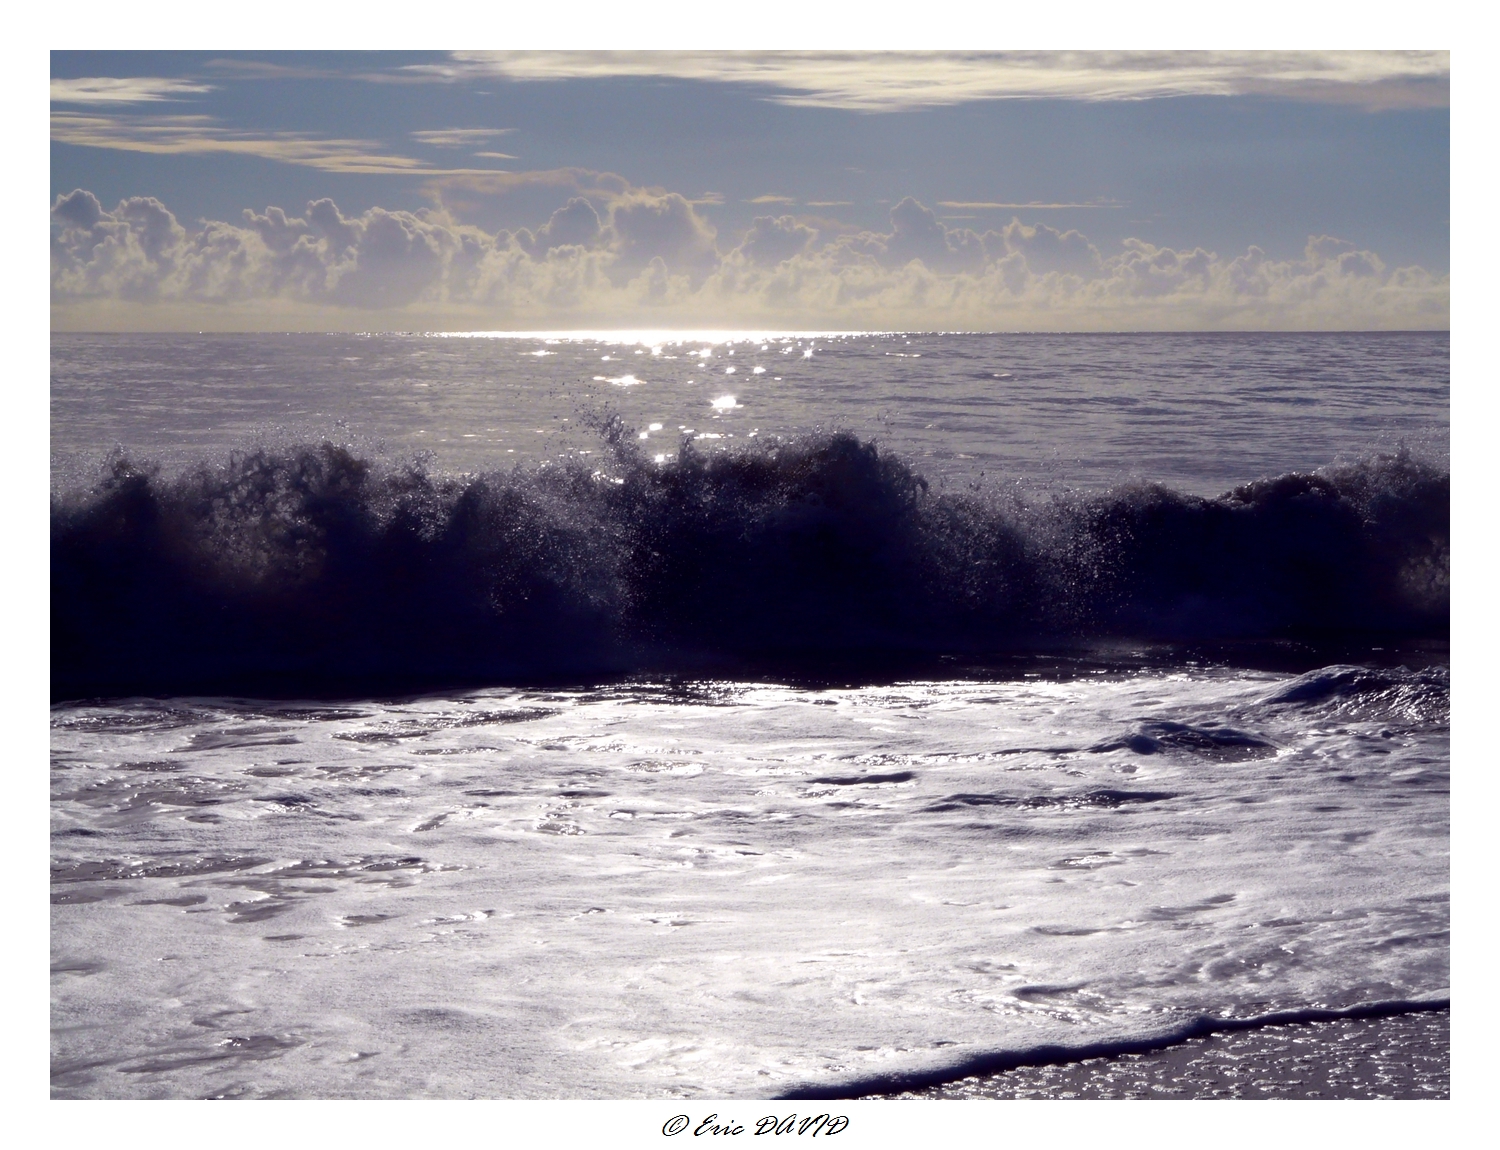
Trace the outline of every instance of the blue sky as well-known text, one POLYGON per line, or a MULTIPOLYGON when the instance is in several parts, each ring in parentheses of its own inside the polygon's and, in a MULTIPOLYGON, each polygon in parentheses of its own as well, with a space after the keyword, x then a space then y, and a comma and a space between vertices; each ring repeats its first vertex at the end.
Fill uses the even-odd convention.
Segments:
POLYGON ((1447 323, 1449 118, 1446 53, 983 53, 52 53, 53 322, 55 327, 555 327, 693 323, 755 326, 803 317, 822 325, 986 328, 1445 327, 1447 323))

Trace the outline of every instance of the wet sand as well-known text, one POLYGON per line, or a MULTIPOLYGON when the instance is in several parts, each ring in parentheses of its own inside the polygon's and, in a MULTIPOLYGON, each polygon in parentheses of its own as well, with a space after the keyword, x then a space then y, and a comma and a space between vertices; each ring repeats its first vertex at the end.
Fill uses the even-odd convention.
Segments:
POLYGON ((1161 1050, 1054 1065, 1024 1066, 888 1096, 905 1099, 1129 1099, 1152 1098, 1364 1099, 1447 1099, 1450 1087, 1449 1011, 1443 1010, 1375 1018, 1284 1024, 1196 1038, 1161 1050))

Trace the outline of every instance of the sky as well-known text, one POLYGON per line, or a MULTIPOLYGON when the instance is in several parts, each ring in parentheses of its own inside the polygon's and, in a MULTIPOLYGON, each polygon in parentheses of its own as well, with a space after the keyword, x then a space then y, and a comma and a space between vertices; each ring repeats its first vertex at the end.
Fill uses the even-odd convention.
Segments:
POLYGON ((550 330, 611 327, 1006 330, 1403 329, 1449 326, 1449 65, 1447 52, 234 52, 52 52, 51 57, 51 293, 53 330, 550 330))

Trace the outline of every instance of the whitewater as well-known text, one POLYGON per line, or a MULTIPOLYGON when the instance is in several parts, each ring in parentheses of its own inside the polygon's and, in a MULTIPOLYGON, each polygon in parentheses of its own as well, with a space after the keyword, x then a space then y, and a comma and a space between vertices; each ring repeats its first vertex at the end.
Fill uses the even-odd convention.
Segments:
POLYGON ((1263 1019, 1440 1007, 1448 999, 1447 336, 1021 336, 890 333, 540 333, 524 336, 57 336, 53 345, 53 1088, 55 1097, 760 1097, 854 1094, 946 1077, 1045 1046, 1087 1054, 1263 1019))

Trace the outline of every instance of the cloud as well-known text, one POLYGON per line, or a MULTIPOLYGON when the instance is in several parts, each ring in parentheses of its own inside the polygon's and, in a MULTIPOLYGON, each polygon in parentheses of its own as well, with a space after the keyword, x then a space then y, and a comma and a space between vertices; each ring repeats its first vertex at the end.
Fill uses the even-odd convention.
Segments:
POLYGON ((1450 56, 1443 51, 1109 52, 627 51, 599 52, 497 51, 453 53, 448 64, 407 66, 399 71, 413 78, 449 81, 495 76, 522 81, 654 77, 748 85, 768 89, 774 102, 879 113, 994 99, 1134 100, 1179 96, 1265 95, 1312 101, 1352 103, 1374 108, 1447 106, 1450 56))
MULTIPOLYGON (((499 78, 520 81, 656 78, 735 84, 766 90, 766 98, 777 103, 872 112, 892 112, 998 99, 1136 100, 1180 96, 1266 96, 1317 102, 1347 103, 1374 109, 1448 106, 1449 54, 1444 51, 1216 51, 1005 52, 793 51, 493 51, 452 53, 447 62, 359 72, 231 58, 210 60, 204 67, 231 80, 337 79, 384 83, 452 83, 499 78)), ((94 77, 52 80, 54 102, 101 106, 173 100, 213 91, 214 86, 188 79, 149 77, 94 77)))
POLYGON ((261 60, 238 58, 214 58, 202 65, 207 71, 224 74, 228 79, 243 80, 353 80, 386 84, 430 83, 432 79, 390 71, 370 70, 358 66, 371 63, 371 53, 345 53, 346 58, 352 58, 356 63, 357 70, 335 67, 318 67, 305 64, 291 65, 261 60))
POLYGON ((977 201, 938 201, 938 207, 965 210, 1022 209, 1034 210, 1118 208, 1128 206, 1116 201, 1102 201, 1090 203, 1049 202, 1032 202, 1020 203, 977 201))
POLYGON ((489 173, 493 169, 439 168, 417 159, 390 153, 375 141, 319 137, 299 132, 255 132, 226 128, 210 116, 189 114, 145 116, 55 111, 52 115, 51 136, 54 141, 80 146, 156 154, 239 154, 344 174, 416 175, 429 176, 489 173))
POLYGON ((112 78, 108 76, 64 79, 53 78, 50 83, 51 102, 81 105, 114 105, 165 101, 213 91, 215 87, 181 79, 150 77, 112 78))
POLYGON ((53 288, 55 298, 116 298, 128 300, 186 300, 219 304, 287 298, 361 309, 389 309, 446 297, 451 287, 461 287, 495 243, 494 238, 427 214, 374 209, 347 219, 330 199, 314 201, 296 218, 273 206, 262 214, 246 209, 239 224, 207 220, 198 232, 190 232, 155 198, 130 198, 106 212, 91 192, 76 190, 53 204, 53 288))
POLYGON ((614 201, 610 208, 608 224, 616 254, 615 275, 632 275, 656 259, 680 271, 701 275, 713 270, 719 262, 715 228, 697 213, 693 205, 680 194, 655 195, 644 191, 638 191, 614 201))
POLYGON ((446 129, 413 131, 409 135, 418 142, 433 146, 461 148, 484 143, 492 139, 515 132, 515 128, 501 128, 499 129, 446 129))
POLYGON ((442 203, 457 197, 503 197, 517 192, 541 189, 555 189, 600 198, 606 201, 629 194, 633 188, 627 179, 614 173, 574 167, 516 172, 502 171, 467 171, 452 173, 432 173, 436 177, 423 185, 423 191, 431 198, 442 203))
POLYGON ((557 248, 570 247, 590 248, 596 246, 604 236, 604 230, 597 212, 586 199, 575 197, 553 213, 548 222, 533 235, 530 231, 523 229, 515 235, 515 242, 532 256, 543 256, 557 248))
POLYGON ((346 78, 346 74, 335 69, 281 64, 266 61, 235 58, 215 58, 206 62, 204 67, 211 71, 224 73, 233 79, 255 80, 334 79, 346 78))
POLYGON ((910 196, 891 208, 889 231, 825 232, 789 215, 759 217, 738 244, 721 252, 715 230, 681 194, 629 188, 600 208, 583 196, 572 196, 538 229, 491 233, 458 223, 443 209, 411 213, 377 208, 346 217, 331 199, 314 200, 295 215, 275 206, 189 229, 154 197, 132 197, 107 210, 92 193, 78 188, 52 205, 52 292, 56 325, 68 329, 259 327, 483 329, 607 326, 906 328, 956 330, 1132 330, 1439 328, 1448 325, 1449 279, 1417 267, 1389 268, 1378 255, 1342 238, 1314 235, 1295 258, 1275 259, 1258 247, 1227 257, 1200 247, 1168 248, 1135 237, 1106 252, 1080 232, 1020 221, 982 233, 948 226, 910 196))
POLYGON ((744 201, 751 204, 766 204, 793 205, 797 202, 794 198, 780 195, 766 194, 744 201))
POLYGON ((882 266, 892 267, 918 261, 926 268, 942 272, 980 269, 986 261, 981 238, 968 229, 948 229, 938 220, 934 212, 911 197, 905 197, 890 210, 891 234, 883 236, 865 234, 861 245, 866 252, 877 253, 882 266))
POLYGON ((800 223, 791 216, 774 217, 758 217, 737 250, 742 257, 753 264, 773 266, 794 258, 804 252, 817 237, 815 230, 800 223))
POLYGON ((1037 273, 1058 272, 1087 277, 1098 275, 1103 266, 1103 258, 1095 246, 1081 233, 1075 230, 1062 231, 1044 224, 1028 226, 1013 218, 1010 224, 999 231, 986 234, 986 248, 995 253, 1001 243, 1005 253, 1019 255, 1025 259, 1027 268, 1037 273))

